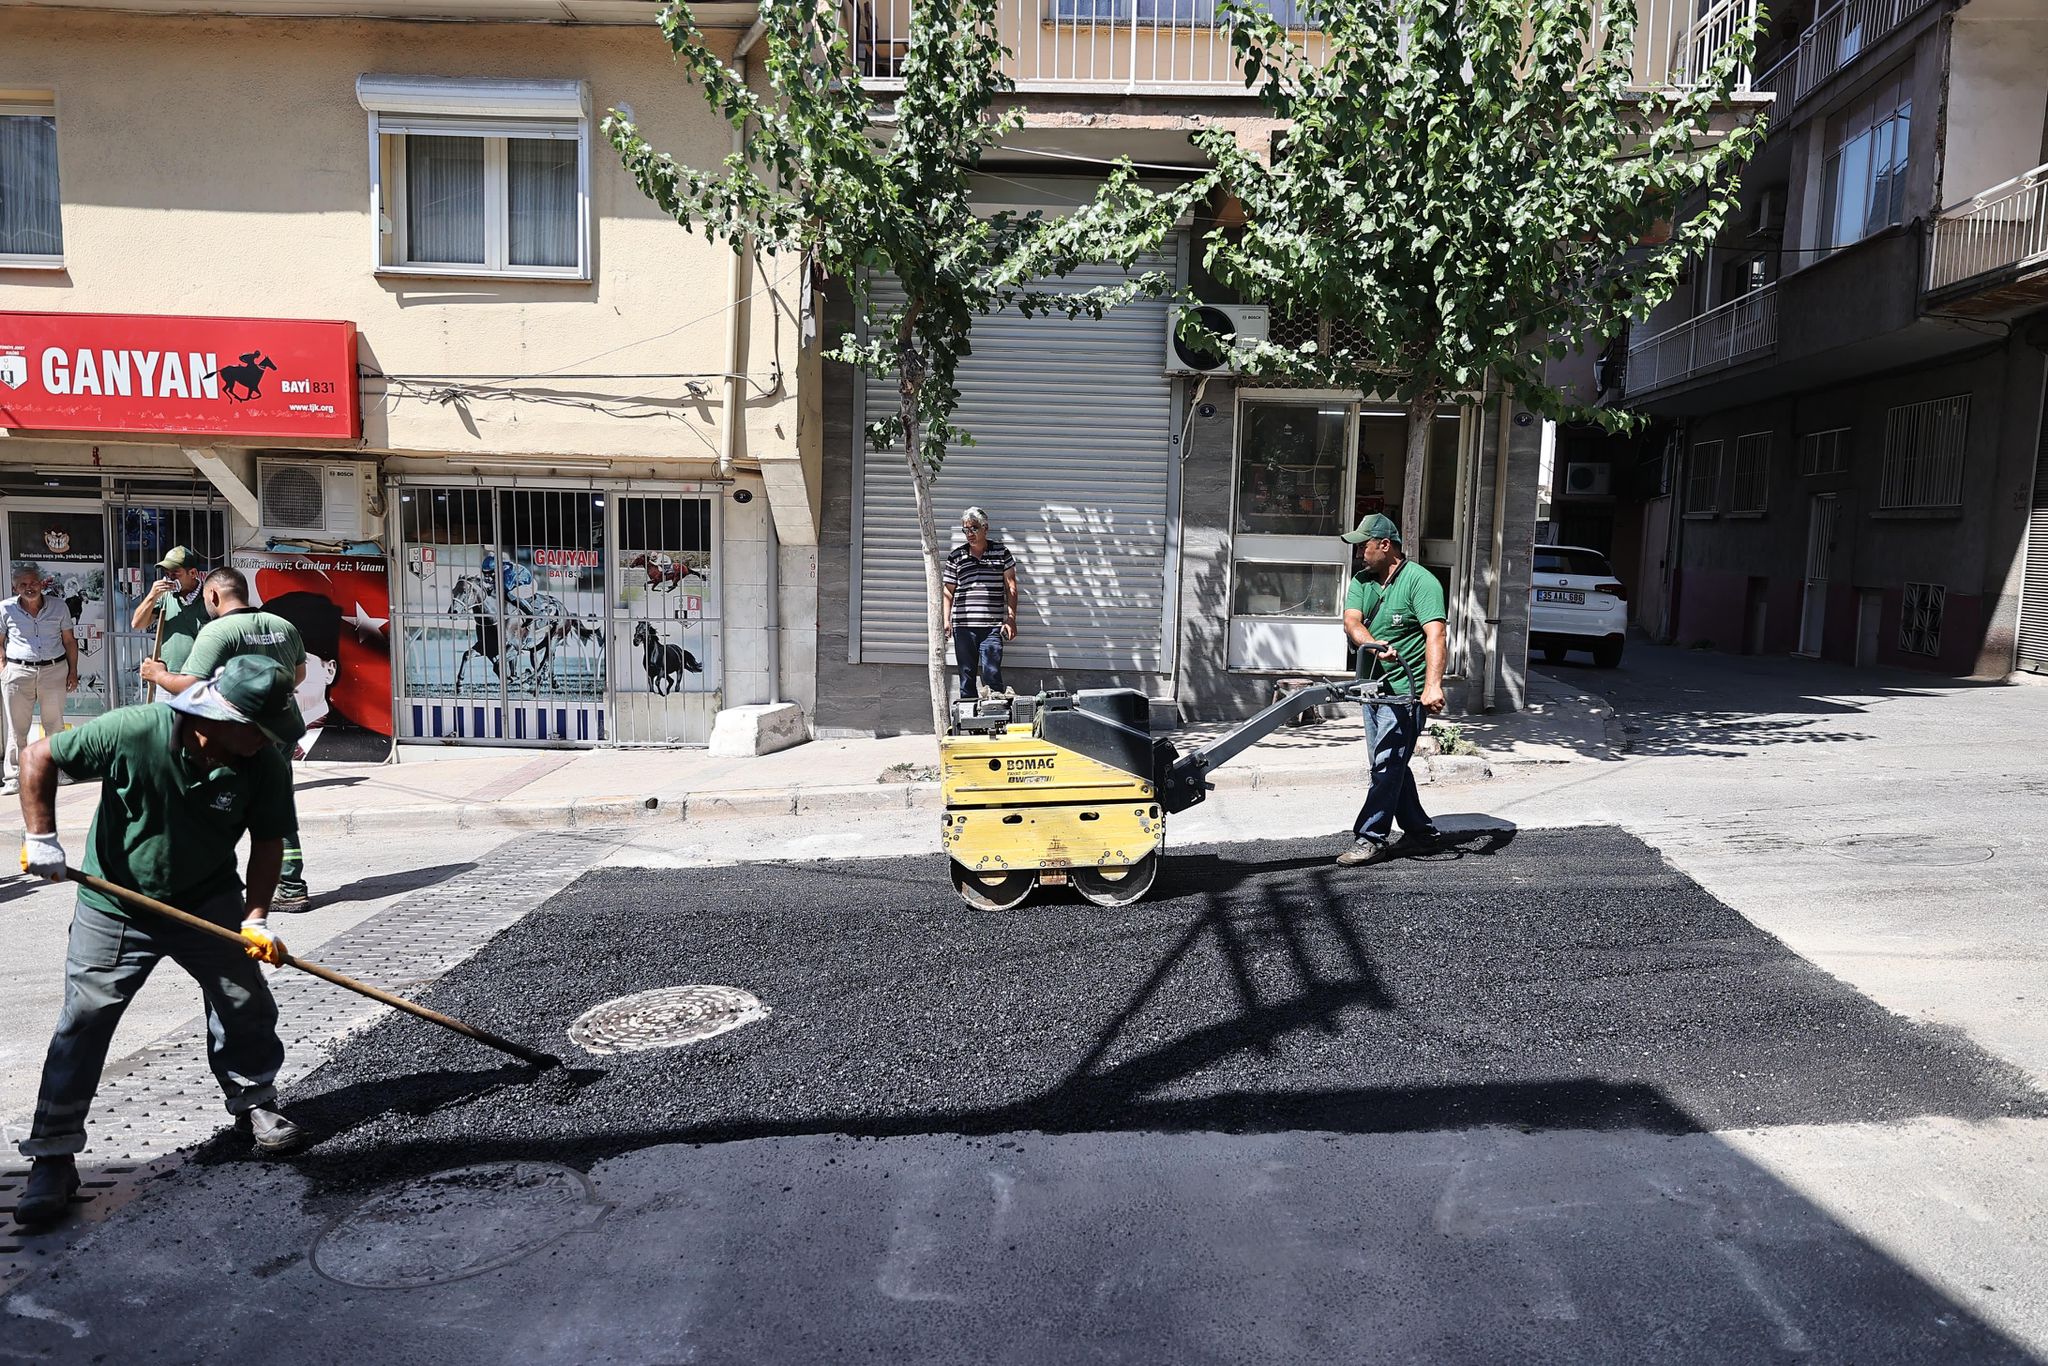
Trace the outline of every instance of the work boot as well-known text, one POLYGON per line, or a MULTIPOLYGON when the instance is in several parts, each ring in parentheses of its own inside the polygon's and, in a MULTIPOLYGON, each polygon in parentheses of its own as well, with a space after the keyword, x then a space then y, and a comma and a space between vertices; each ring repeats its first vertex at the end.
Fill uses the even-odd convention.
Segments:
POLYGON ((81 1186, 74 1157, 67 1155, 36 1157, 14 1212, 15 1223, 27 1229, 41 1228, 56 1222, 67 1212, 71 1198, 81 1186))
POLYGON ((1404 830, 1399 843, 1404 851, 1426 851, 1435 849, 1445 843, 1446 837, 1443 831, 1433 825, 1419 830, 1404 830))
POLYGON ((271 912, 288 914, 305 912, 310 909, 309 889, 304 881, 281 879, 271 901, 270 908, 271 912))
POLYGON ((308 1137, 299 1126, 274 1108, 256 1106, 237 1115, 237 1128, 248 1131, 257 1150, 266 1155, 281 1156, 297 1150, 305 1145, 308 1137))
POLYGON ((1391 857, 1391 850, 1385 842, 1359 837, 1353 848, 1338 855, 1335 861, 1340 866, 1363 866, 1378 863, 1391 857))

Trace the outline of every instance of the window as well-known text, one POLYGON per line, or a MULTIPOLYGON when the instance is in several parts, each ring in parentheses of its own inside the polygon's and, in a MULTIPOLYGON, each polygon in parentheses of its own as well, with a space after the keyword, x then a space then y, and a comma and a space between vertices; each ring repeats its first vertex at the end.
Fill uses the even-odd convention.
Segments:
POLYGON ((1830 122, 1823 171, 1822 249, 1827 250, 1846 246, 1903 221, 1910 134, 1911 102, 1906 73, 1901 72, 1830 122))
POLYGON ((1805 477, 1841 474, 1847 471, 1849 428, 1836 428, 1806 434, 1801 441, 1801 474, 1805 477))
POLYGON ((1910 582, 1903 585, 1899 646, 1901 652, 1937 657, 1940 652, 1940 639, 1945 593, 1945 586, 1910 582))
POLYGON ((378 269, 390 272, 588 279, 589 165, 587 99, 581 83, 563 81, 460 80, 367 75, 358 81, 358 98, 372 118, 378 269))
POLYGON ((43 267, 61 264, 63 250, 55 115, 53 104, 39 101, 20 102, 0 99, 0 265, 43 267))
POLYGON ((1340 615, 1344 578, 1341 568, 1328 565, 1239 561, 1236 567, 1236 580, 1231 613, 1237 616, 1308 617, 1327 623, 1340 615))
POLYGON ((1960 507, 1970 396, 1966 394, 1890 408, 1887 413, 1882 477, 1878 507, 1883 510, 1956 508, 1960 507))
POLYGON ((1771 435, 1768 431, 1743 434, 1737 438, 1730 481, 1728 511, 1732 514, 1761 514, 1767 505, 1771 435))
POLYGON ((1711 515, 1717 512, 1723 445, 1720 441, 1695 443, 1688 478, 1685 511, 1687 515, 1711 515))
POLYGON ((1534 553, 1533 572, 1538 575, 1547 574, 1574 575, 1612 578, 1615 574, 1606 556, 1585 549, 1537 546, 1534 553))
POLYGON ((1342 494, 1344 490, 1349 410, 1346 406, 1246 402, 1240 450, 1236 529, 1254 534, 1332 537, 1351 528, 1343 520, 1342 494))

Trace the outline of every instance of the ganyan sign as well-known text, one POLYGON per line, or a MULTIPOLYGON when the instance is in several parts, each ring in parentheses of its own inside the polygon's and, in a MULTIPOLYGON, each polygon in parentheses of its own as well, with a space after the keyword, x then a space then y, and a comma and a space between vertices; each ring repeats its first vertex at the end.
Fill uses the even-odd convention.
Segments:
POLYGON ((356 328, 351 322, 107 314, 0 312, 0 428, 108 432, 147 432, 228 438, 356 438, 360 431, 356 328))

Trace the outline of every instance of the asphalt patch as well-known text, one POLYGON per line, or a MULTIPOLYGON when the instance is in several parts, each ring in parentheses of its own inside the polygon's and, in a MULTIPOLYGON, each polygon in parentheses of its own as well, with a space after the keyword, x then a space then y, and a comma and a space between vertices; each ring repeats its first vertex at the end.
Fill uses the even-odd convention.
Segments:
POLYGON ((426 1001, 460 1019, 578 1060, 562 1031, 595 1003, 660 986, 716 981, 750 989, 774 1011, 766 1020, 689 1047, 593 1059, 539 1080, 464 1039, 400 1014, 350 1039, 286 1101, 321 1140, 297 1162, 318 1184, 352 1186, 459 1163, 543 1159, 577 1167, 649 1145, 799 1134, 872 1135, 1149 1130, 1392 1132, 1508 1125, 1531 1130, 1637 1128, 1670 1133, 1770 1125, 2048 1115, 2048 1097, 1956 1032, 1913 1023, 1884 1010, 1762 932, 1622 831, 1602 829, 1491 835, 1436 854, 1353 871, 1332 866, 1329 840, 1251 843, 1173 851, 1149 900, 1114 912, 1045 892, 1010 913, 974 912, 956 900, 938 858, 590 872, 441 980, 426 1001))

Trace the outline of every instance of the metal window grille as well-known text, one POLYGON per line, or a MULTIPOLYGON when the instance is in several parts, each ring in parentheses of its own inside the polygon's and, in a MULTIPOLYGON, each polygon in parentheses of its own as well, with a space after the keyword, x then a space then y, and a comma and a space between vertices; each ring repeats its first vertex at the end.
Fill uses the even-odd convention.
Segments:
POLYGON ((1970 395, 1961 394, 1925 402, 1894 407, 1887 411, 1883 471, 1878 508, 1882 509, 1956 508, 1961 502, 1970 395))
POLYGON ((1757 432, 1737 436, 1730 482, 1728 510, 1733 513, 1762 513, 1767 507, 1771 437, 1770 432, 1757 432))
POLYGON ((1900 625, 1899 648, 1902 652, 1934 657, 1939 655, 1945 587, 1941 585, 1909 582, 1904 585, 1900 625))
POLYGON ((1807 477, 1846 473, 1847 465, 1849 428, 1838 428, 1809 433, 1801 439, 1801 475, 1807 477))
POLYGON ((1719 492, 1723 447, 1721 440, 1694 444, 1689 474, 1685 511, 1689 514, 1709 514, 1719 511, 1719 492))

